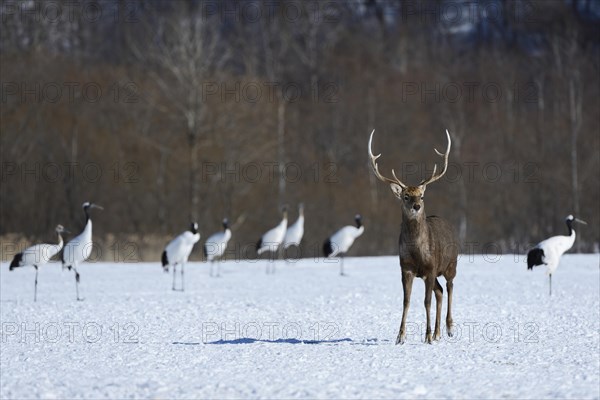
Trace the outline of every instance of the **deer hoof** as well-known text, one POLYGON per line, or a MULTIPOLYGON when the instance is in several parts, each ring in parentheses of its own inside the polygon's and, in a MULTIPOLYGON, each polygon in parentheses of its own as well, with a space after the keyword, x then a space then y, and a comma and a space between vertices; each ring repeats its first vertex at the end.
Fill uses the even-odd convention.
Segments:
POLYGON ((431 334, 427 335, 425 342, 427 344, 432 344, 433 341, 432 340, 431 334))
POLYGON ((397 337, 396 342, 395 344, 398 345, 398 344, 403 345, 405 341, 405 335, 404 335, 400 333, 397 337))
POLYGON ((441 334, 438 332, 434 334, 433 340, 436 341, 440 340, 441 338, 441 334))

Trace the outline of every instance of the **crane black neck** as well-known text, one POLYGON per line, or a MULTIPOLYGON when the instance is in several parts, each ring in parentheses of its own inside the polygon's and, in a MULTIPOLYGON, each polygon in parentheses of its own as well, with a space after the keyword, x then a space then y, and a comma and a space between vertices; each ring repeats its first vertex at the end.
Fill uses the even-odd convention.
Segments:
POLYGON ((89 209, 89 207, 84 207, 84 211, 86 218, 86 223, 90 220, 89 209))
POLYGON ((568 228, 568 236, 571 236, 573 232, 573 226, 572 228, 573 220, 571 219, 567 219, 566 222, 566 224, 568 228))

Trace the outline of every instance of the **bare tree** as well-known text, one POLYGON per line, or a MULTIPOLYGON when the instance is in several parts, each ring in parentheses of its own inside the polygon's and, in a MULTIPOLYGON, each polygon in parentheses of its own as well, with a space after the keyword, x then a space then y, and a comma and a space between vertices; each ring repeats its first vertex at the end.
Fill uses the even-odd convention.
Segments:
MULTIPOLYGON (((282 86, 286 81, 286 69, 287 63, 285 57, 289 47, 289 41, 284 31, 288 28, 283 17, 278 13, 272 18, 261 18, 261 38, 264 50, 264 54, 266 75, 270 85, 275 85, 274 97, 276 101, 277 111, 277 128, 276 130, 277 142, 278 184, 278 200, 280 205, 285 202, 285 198, 286 184, 284 172, 286 159, 285 150, 285 131, 287 100, 282 86)), ((272 3, 264 2, 263 7, 272 7, 272 3)))
POLYGON ((156 108, 182 124, 189 149, 189 215, 191 220, 197 220, 200 203, 200 182, 198 175, 200 160, 199 152, 201 139, 208 141, 210 131, 205 124, 205 120, 208 108, 205 90, 210 81, 223 66, 229 55, 228 47, 224 46, 217 18, 209 18, 196 10, 193 2, 177 2, 175 11, 170 18, 162 18, 157 26, 149 26, 148 35, 152 40, 145 37, 142 44, 138 41, 131 41, 131 47, 139 60, 150 65, 152 76, 159 90, 158 93, 150 93, 149 98, 156 108))

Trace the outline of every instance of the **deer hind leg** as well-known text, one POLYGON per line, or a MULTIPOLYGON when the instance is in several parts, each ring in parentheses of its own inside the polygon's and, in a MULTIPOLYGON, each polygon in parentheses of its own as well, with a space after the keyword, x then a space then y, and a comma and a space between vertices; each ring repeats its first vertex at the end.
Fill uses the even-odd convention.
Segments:
POLYGON ((446 284, 448 296, 448 300, 446 321, 447 333, 449 337, 453 337, 453 325, 452 312, 453 290, 453 280, 456 275, 456 260, 450 264, 448 270, 443 274, 446 280, 446 284))
POLYGON ((431 276, 425 278, 425 297, 424 304, 426 312, 426 336, 425 343, 432 344, 432 336, 430 316, 431 300, 436 278, 431 276))
POLYGON ((433 340, 438 340, 441 338, 440 327, 440 323, 442 311, 443 289, 436 277, 434 288, 434 292, 436 300, 436 314, 434 332, 433 336, 433 340))
POLYGON ((406 337, 406 320, 410 303, 410 298, 412 289, 413 279, 414 277, 412 273, 403 271, 402 273, 403 299, 403 310, 401 324, 397 338, 396 344, 404 344, 406 337))

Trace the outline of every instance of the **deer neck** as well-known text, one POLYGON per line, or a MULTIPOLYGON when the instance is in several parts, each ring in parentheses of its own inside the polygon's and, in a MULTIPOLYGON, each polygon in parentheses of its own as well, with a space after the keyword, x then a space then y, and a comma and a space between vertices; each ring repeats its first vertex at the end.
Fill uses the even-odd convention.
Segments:
POLYGON ((419 249, 424 249, 428 243, 429 237, 429 233, 424 210, 415 217, 410 217, 404 213, 403 214, 401 229, 402 242, 412 248, 419 249))
POLYGON ((427 234, 427 224, 425 220, 425 211, 423 210, 416 217, 410 217, 406 214, 402 216, 402 232, 406 232, 409 236, 419 236, 427 234))

